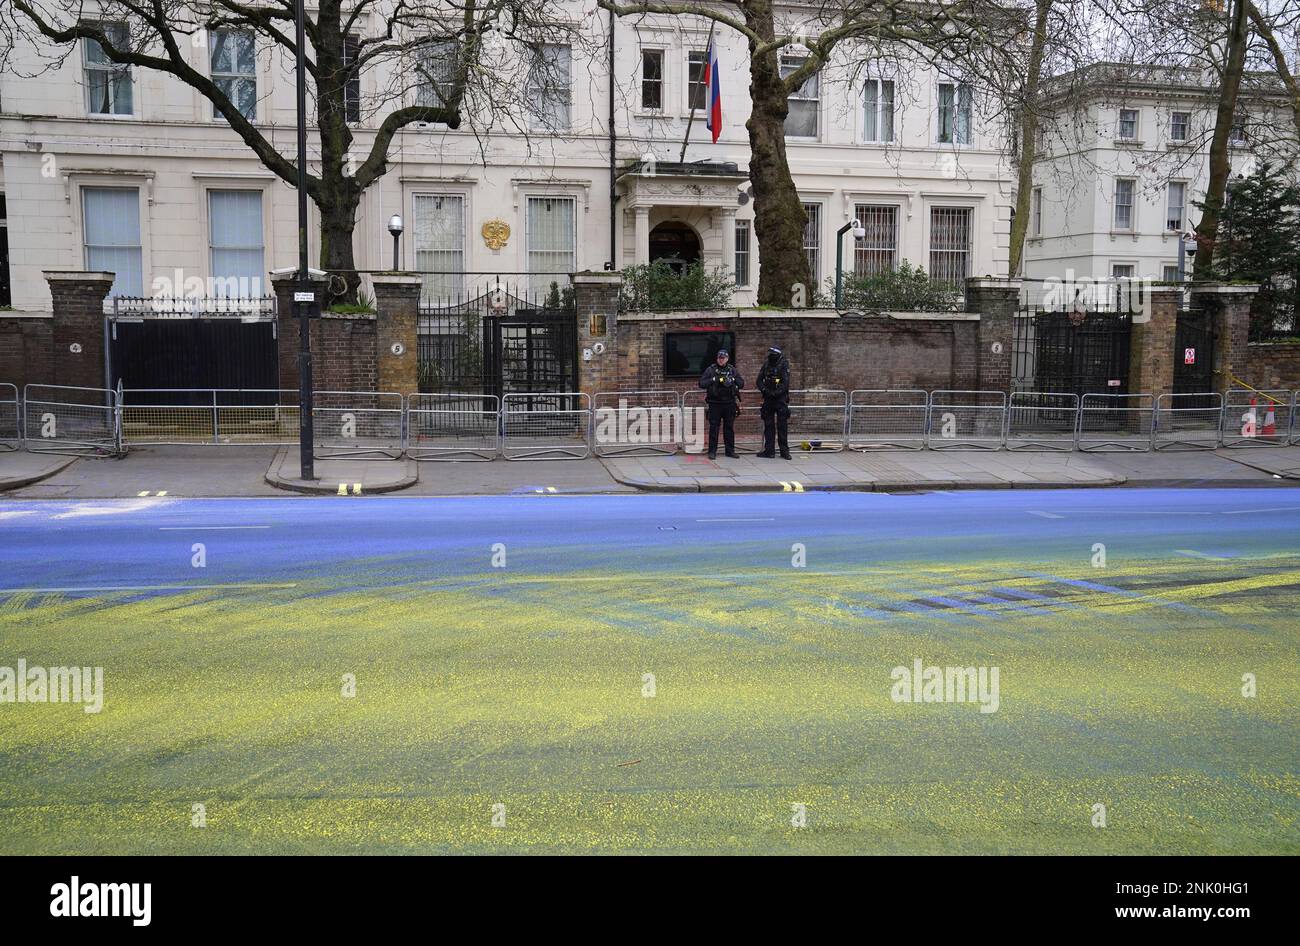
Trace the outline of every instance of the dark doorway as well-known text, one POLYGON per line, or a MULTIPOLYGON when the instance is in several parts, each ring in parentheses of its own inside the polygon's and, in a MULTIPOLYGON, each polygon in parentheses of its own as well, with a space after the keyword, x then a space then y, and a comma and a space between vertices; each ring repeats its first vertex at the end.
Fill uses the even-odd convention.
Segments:
MULTIPOLYGON (((1173 394, 1204 394, 1215 390, 1214 377, 1215 338, 1212 314, 1207 311, 1194 309, 1180 311, 1176 318, 1174 353, 1173 394)), ((1204 406, 1210 406, 1214 398, 1206 397, 1204 406)))
POLYGON ((682 273, 692 264, 701 261, 701 250, 699 237, 692 228, 682 222, 670 221, 659 224, 649 233, 649 259, 651 263, 663 258, 676 272, 682 273))
POLYGON ((6 203, 4 194, 0 193, 0 307, 6 307, 12 305, 10 282, 8 238, 7 233, 7 216, 6 203))
MULTIPOLYGON (((121 383, 125 389, 255 389, 265 391, 273 404, 278 383, 277 344, 274 321, 246 323, 231 319, 144 319, 136 322, 110 321, 111 387, 121 383)), ((150 397, 139 393, 133 399, 133 403, 179 403, 177 393, 150 397)), ((197 393, 195 403, 205 403, 202 391, 197 393)))
POLYGON ((1127 313, 1088 311, 1048 311, 1030 307, 1021 311, 1014 321, 1013 362, 1013 382, 1015 390, 1067 394, 1128 394, 1131 318, 1127 313))

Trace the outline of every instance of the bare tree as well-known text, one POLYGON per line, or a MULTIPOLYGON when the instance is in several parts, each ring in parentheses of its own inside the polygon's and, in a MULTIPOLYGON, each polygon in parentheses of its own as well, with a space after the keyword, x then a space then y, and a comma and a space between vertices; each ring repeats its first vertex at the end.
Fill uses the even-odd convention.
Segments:
POLYGON ((760 265, 758 304, 790 305, 796 286, 803 286, 809 298, 814 290, 802 240, 807 218, 789 169, 784 132, 790 98, 829 64, 838 49, 857 57, 889 49, 894 55, 905 49, 925 60, 971 61, 979 50, 997 52, 1013 32, 1017 14, 995 0, 942 0, 921 4, 906 0, 823 0, 783 10, 772 0, 598 0, 599 5, 621 17, 651 15, 704 18, 743 36, 748 48, 750 116, 746 124, 750 147, 750 167, 760 265), (803 47, 802 63, 782 70, 780 52, 795 45, 803 47))
POLYGON ((345 277, 347 298, 354 298, 359 279, 354 262, 353 233, 362 194, 389 170, 389 151, 399 130, 415 123, 437 123, 456 130, 466 121, 486 127, 501 119, 517 122, 545 79, 546 59, 538 54, 546 40, 566 32, 550 11, 550 0, 321 0, 304 22, 308 49, 299 50, 294 39, 294 0, 102 0, 92 8, 82 0, 15 0, 0 9, 0 69, 8 65, 19 42, 37 46, 48 69, 56 66, 83 42, 96 43, 107 61, 124 69, 141 68, 169 74, 199 92, 268 169, 293 186, 297 180, 296 158, 287 156, 270 140, 241 89, 194 65, 188 49, 205 45, 215 30, 231 30, 252 38, 258 49, 278 49, 289 65, 303 54, 314 100, 317 159, 306 175, 306 189, 320 213, 320 267, 345 277), (376 74, 375 92, 362 102, 360 77, 376 74), (364 32, 360 27, 365 17, 375 17, 383 28, 364 32), (358 136, 364 113, 371 127, 358 136))

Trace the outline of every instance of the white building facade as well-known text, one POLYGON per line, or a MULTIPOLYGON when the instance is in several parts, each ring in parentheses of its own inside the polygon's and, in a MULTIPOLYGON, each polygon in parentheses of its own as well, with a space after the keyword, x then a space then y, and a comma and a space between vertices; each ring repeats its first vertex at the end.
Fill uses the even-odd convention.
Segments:
MULTIPOLYGON (((1023 269, 1029 279, 1108 279, 1130 277, 1174 281, 1189 273, 1196 244, 1189 238, 1199 218, 1209 176, 1209 149, 1214 130, 1217 92, 1190 70, 1142 69, 1115 66, 1072 77, 1078 83, 1070 102, 1058 101, 1058 111, 1046 122, 1035 167, 1023 269), (1180 270, 1179 241, 1184 242, 1184 258, 1180 270)), ((1229 144, 1232 175, 1250 175, 1274 128, 1283 128, 1290 118, 1276 113, 1275 103, 1255 101, 1241 104, 1229 144)))
MULTIPOLYGON (((704 127, 702 69, 710 24, 668 17, 611 22, 592 3, 567 7, 576 40, 548 44, 539 52, 568 83, 533 91, 531 108, 510 129, 409 125, 392 140, 389 171, 361 197, 354 244, 358 270, 388 270, 394 261, 387 221, 396 213, 406 221, 397 259, 402 268, 441 273, 425 280, 431 297, 471 289, 477 273, 509 273, 543 290, 556 275, 672 257, 734 272, 737 305, 752 304, 758 280, 758 251, 747 192, 748 73, 744 40, 724 27, 717 28, 724 124, 716 145, 704 127), (611 27, 615 53, 612 83, 607 53, 611 27), (689 122, 691 134, 683 166, 678 159, 689 122)), ((85 41, 55 68, 36 77, 37 51, 14 50, 16 67, 0 77, 0 188, 6 201, 12 307, 21 311, 48 312, 50 301, 43 270, 113 270, 116 295, 211 294, 214 283, 244 294, 266 293, 265 273, 297 262, 296 193, 256 158, 205 98, 174 77, 143 69, 112 69, 94 43, 85 41)), ((860 63, 827 69, 793 97, 786 133, 790 166, 811 218, 804 242, 820 288, 834 275, 836 230, 856 216, 868 234, 856 247, 845 237, 845 266, 871 272, 909 261, 944 279, 1006 274, 1012 174, 971 85, 921 63, 902 74, 860 63)), ((233 29, 184 40, 191 65, 219 82, 282 154, 293 157, 295 112, 291 61, 282 50, 233 29)), ((357 107, 355 153, 363 161, 384 112, 357 107)), ((390 85, 390 77, 364 73, 355 91, 359 106, 390 85)), ((385 19, 373 12, 357 21, 362 35, 384 31, 385 19)), ((782 63, 793 70, 805 51, 793 45, 782 63)), ((313 223, 309 233, 313 264, 318 260, 319 233, 313 223)))

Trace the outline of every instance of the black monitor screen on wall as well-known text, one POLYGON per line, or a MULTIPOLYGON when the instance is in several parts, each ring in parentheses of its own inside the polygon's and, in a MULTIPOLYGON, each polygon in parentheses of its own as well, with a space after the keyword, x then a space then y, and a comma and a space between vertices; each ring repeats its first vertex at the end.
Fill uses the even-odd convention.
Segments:
POLYGON ((718 349, 725 349, 734 354, 734 332, 710 332, 699 331, 669 333, 665 335, 664 352, 665 378, 699 378, 706 366, 714 362, 718 349))

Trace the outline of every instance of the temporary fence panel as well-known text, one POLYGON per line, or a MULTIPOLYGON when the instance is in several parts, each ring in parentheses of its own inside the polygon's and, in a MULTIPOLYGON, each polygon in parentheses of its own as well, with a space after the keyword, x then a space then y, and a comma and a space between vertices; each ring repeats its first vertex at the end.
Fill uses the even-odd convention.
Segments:
POLYGON ((1266 390, 1230 389, 1225 396, 1222 417, 1221 441, 1224 447, 1255 446, 1282 446, 1288 443, 1292 434, 1294 392, 1286 390, 1266 390))
POLYGON ((21 426, 18 393, 16 386, 8 383, 0 383, 0 450, 15 450, 21 445, 21 426))
POLYGON ((314 455, 320 459, 399 459, 404 449, 404 399, 401 393, 320 391, 313 394, 313 425, 314 455))
POLYGON ((122 392, 122 429, 126 444, 275 445, 298 443, 299 431, 297 392, 272 389, 127 389, 122 392))
POLYGON ((29 384, 24 387, 23 401, 25 444, 28 451, 42 453, 67 453, 91 456, 117 455, 121 449, 116 393, 109 389, 29 384))
MULTIPOLYGON (((763 422, 761 416, 761 396, 752 391, 742 391, 733 426, 736 451, 746 453, 756 453, 762 450, 763 434, 763 422)), ((701 434, 693 443, 689 442, 684 443, 684 452, 692 454, 702 453, 706 451, 709 424, 707 397, 703 390, 691 390, 684 393, 681 399, 683 414, 692 414, 691 423, 699 426, 701 434)), ((720 423, 718 437, 718 450, 725 448, 724 433, 720 423)))
POLYGON ((1078 419, 1079 398, 1076 394, 1026 391, 1011 393, 1007 412, 1006 447, 1011 450, 1045 450, 1070 451, 1075 448, 1078 419))
POLYGON ((849 399, 848 391, 831 389, 797 389, 790 391, 788 432, 791 449, 812 452, 842 452, 845 446, 849 399))
POLYGON ((1223 398, 1219 393, 1193 393, 1162 394, 1157 399, 1153 436, 1154 449, 1214 449, 1219 445, 1223 410, 1223 398))
POLYGON ((415 394, 407 398, 407 456, 417 460, 469 461, 493 460, 498 454, 500 447, 500 400, 497 396, 474 394, 415 394))
POLYGON ((1005 392, 940 390, 931 392, 926 444, 933 449, 999 449, 1003 444, 1007 396, 1005 392))
POLYGON ((608 457, 673 454, 689 435, 698 442, 699 417, 692 415, 689 419, 692 430, 685 430, 686 418, 682 409, 680 395, 673 391, 629 391, 625 392, 598 392, 592 398, 593 451, 599 456, 608 457))
POLYGON ((1297 422, 1297 412, 1300 407, 1300 390, 1292 392, 1290 404, 1291 432, 1289 440, 1290 444, 1300 444, 1300 422, 1297 422))
POLYGON ((582 392, 542 393, 508 393, 502 400, 502 455, 508 460, 531 459, 582 459, 590 454, 591 399, 582 392))
POLYGON ((892 449, 922 449, 925 445, 925 436, 929 394, 923 390, 899 389, 894 390, 874 389, 861 389, 850 392, 847 446, 853 450, 892 449))
POLYGON ((1086 393, 1081 397, 1076 438, 1077 447, 1082 451, 1101 452, 1148 451, 1152 449, 1155 401, 1151 394, 1104 394, 1086 393))

